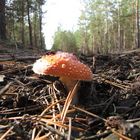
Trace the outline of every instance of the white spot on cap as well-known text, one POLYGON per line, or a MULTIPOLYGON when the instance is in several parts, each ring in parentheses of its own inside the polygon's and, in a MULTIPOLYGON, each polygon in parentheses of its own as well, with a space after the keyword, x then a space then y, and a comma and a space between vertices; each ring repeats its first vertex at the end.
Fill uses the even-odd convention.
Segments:
POLYGON ((66 64, 62 64, 61 66, 62 68, 66 68, 66 64))

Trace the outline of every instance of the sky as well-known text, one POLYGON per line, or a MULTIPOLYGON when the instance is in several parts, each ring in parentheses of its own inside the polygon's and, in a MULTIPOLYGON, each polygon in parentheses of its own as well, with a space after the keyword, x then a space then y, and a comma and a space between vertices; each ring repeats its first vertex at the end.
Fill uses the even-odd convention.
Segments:
POLYGON ((46 49, 51 49, 53 42, 54 33, 56 32, 58 27, 60 26, 65 30, 69 30, 73 31, 76 30, 78 22, 78 19, 81 13, 81 11, 83 7, 82 0, 47 0, 46 4, 43 7, 43 11, 47 11, 46 12, 43 17, 43 32, 45 37, 46 49))

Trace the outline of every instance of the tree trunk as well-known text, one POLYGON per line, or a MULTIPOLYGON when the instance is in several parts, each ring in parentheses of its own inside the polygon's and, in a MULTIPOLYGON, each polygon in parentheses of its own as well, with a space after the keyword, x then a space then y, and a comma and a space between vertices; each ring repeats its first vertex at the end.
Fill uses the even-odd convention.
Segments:
POLYGON ((32 28, 30 16, 30 7, 29 0, 27 0, 27 10, 28 22, 29 28, 29 32, 30 46, 28 47, 33 48, 33 44, 32 33, 32 28))
POLYGON ((135 27, 135 0, 133 0, 132 5, 132 29, 133 43, 132 48, 133 50, 136 46, 136 40, 135 27))
POLYGON ((89 53, 88 41, 87 32, 87 28, 84 33, 84 53, 87 54, 89 53))
POLYGON ((37 30, 37 14, 35 12, 34 19, 33 28, 34 42, 34 47, 37 48, 38 47, 38 43, 37 34, 38 33, 37 30))
POLYGON ((0 39, 5 40, 6 38, 6 29, 5 16, 5 0, 0 0, 0 39))
POLYGON ((139 0, 136 0, 136 48, 140 48, 140 36, 139 23, 139 0))
POLYGON ((38 19, 37 6, 37 1, 35 4, 35 7, 33 19, 33 34, 34 38, 33 36, 34 40, 34 47, 37 48, 38 46, 38 40, 37 35, 38 37, 37 33, 38 35, 38 27, 37 29, 38 22, 37 17, 38 19))
POLYGON ((24 1, 22 1, 22 10, 21 23, 21 38, 23 46, 24 47, 25 46, 25 42, 24 31, 24 7, 25 9, 24 5, 24 1))
POLYGON ((121 37, 121 29, 120 16, 120 4, 118 0, 118 50, 121 51, 122 50, 121 37))
POLYGON ((43 47, 43 43, 42 32, 42 7, 40 2, 39 4, 39 27, 40 41, 40 47, 42 48, 43 47))

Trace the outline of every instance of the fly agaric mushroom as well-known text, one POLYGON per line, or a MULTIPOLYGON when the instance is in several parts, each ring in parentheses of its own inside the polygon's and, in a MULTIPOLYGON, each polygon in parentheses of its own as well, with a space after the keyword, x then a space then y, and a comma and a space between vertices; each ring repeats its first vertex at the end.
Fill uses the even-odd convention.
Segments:
POLYGON ((92 72, 88 66, 82 63, 78 60, 76 56, 71 53, 63 52, 62 52, 59 51, 54 54, 49 54, 44 56, 35 62, 33 66, 33 71, 38 74, 47 75, 55 76, 56 77, 60 77, 60 81, 62 81, 62 82, 69 92, 72 89, 78 80, 87 81, 91 81, 92 79, 92 72))
POLYGON ((57 53, 53 54, 46 55, 41 58, 34 63, 33 67, 33 71, 38 74, 55 76, 56 77, 60 77, 61 82, 62 82, 67 89, 69 93, 66 99, 61 115, 62 122, 64 121, 67 111, 72 100, 72 104, 77 104, 78 100, 77 89, 77 85, 79 84, 79 80, 86 81, 91 81, 92 79, 92 72, 88 66, 82 63, 78 60, 76 56, 70 53, 62 52, 55 52, 57 53))

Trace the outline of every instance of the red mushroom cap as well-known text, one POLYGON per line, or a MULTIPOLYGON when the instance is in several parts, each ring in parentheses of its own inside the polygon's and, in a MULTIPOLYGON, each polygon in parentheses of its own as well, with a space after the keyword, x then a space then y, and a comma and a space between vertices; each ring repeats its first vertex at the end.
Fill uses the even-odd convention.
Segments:
POLYGON ((35 62, 33 66, 33 71, 38 74, 50 75, 58 77, 64 77, 75 80, 79 80, 88 81, 92 80, 92 72, 88 66, 80 62, 77 58, 77 57, 70 53, 62 52, 56 52, 58 53, 43 56, 43 57, 35 62))

